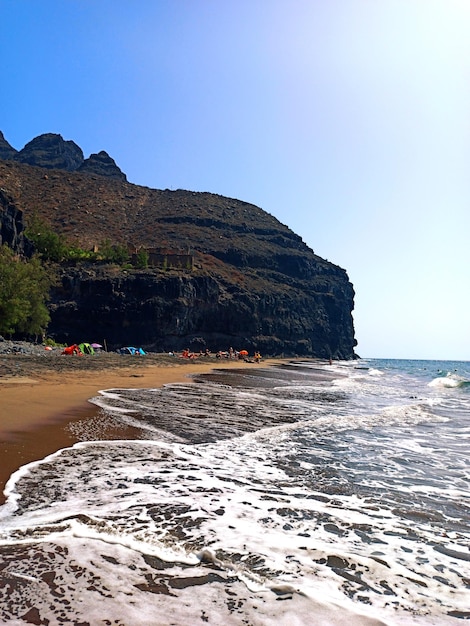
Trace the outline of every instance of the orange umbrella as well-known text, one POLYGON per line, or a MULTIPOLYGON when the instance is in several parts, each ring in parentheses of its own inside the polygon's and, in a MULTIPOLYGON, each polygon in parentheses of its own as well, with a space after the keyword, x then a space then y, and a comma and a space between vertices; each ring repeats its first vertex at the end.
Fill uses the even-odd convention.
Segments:
POLYGON ((240 355, 247 356, 249 354, 247 350, 241 350, 239 353, 240 355))

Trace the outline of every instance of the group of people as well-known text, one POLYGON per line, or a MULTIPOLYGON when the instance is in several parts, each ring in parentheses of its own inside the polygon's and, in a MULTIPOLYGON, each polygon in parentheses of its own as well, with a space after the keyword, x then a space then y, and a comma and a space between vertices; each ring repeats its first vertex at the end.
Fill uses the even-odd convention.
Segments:
MULTIPOLYGON (((255 351, 254 354, 253 361, 249 356, 249 352, 246 350, 237 351, 230 347, 228 351, 223 351, 219 350, 215 355, 217 359, 225 359, 244 360, 248 362, 260 362, 262 358, 259 351, 255 351)), ((188 349, 184 349, 181 354, 181 358, 192 359, 202 357, 209 357, 213 355, 207 347, 204 351, 192 352, 188 349)))
MULTIPOLYGON (((183 358, 192 359, 200 357, 206 357, 211 356, 211 352, 206 348, 206 350, 205 351, 193 352, 188 350, 190 349, 184 349, 181 354, 182 359, 183 358)), ((175 353, 169 353, 173 355, 175 353)))
POLYGON ((260 352, 255 350, 253 360, 249 357, 249 352, 246 350, 240 350, 242 351, 234 350, 231 346, 228 351, 220 351, 216 353, 216 358, 222 358, 243 360, 247 362, 260 362, 262 358, 260 352))

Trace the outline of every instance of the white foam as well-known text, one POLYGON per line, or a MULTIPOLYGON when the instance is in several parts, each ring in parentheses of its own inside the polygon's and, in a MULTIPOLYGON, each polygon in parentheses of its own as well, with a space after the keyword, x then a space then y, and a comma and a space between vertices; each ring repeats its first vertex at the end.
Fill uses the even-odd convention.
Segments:
POLYGON ((438 377, 434 379, 427 384, 431 387, 442 388, 456 388, 461 386, 465 381, 464 379, 458 376, 449 373, 444 377, 438 377))
MULTIPOLYGON (((448 611, 468 611, 470 596, 462 580, 470 577, 470 563, 462 557, 468 536, 463 503, 468 493, 464 480, 468 457, 447 416, 437 416, 425 393, 404 391, 397 376, 388 387, 389 377, 372 375, 359 378, 337 391, 316 385, 313 395, 331 390, 325 401, 309 407, 309 385, 287 386, 289 398, 278 385, 275 393, 227 388, 222 394, 215 385, 188 386, 150 393, 110 391, 111 410, 121 419, 139 421, 139 415, 120 410, 132 406, 155 414, 157 424, 163 410, 179 412, 185 404, 184 420, 202 421, 206 412, 213 414, 216 428, 218 415, 244 416, 238 404, 249 405, 248 421, 261 415, 278 419, 289 410, 304 421, 278 424, 234 438, 196 446, 147 441, 87 442, 61 451, 19 470, 7 484, 8 503, 1 510, 0 542, 6 564, 0 575, 19 581, 12 604, 24 613, 34 600, 42 620, 57 623, 60 610, 77 620, 99 623, 104 619, 137 626, 168 622, 168 614, 178 626, 201 621, 216 624, 312 624, 338 625, 393 624, 456 624, 448 611), (44 572, 55 572, 51 587, 44 572)), ((0 609, 7 606, 6 596, 0 596, 0 609)), ((153 434, 151 422, 141 430, 153 434)))

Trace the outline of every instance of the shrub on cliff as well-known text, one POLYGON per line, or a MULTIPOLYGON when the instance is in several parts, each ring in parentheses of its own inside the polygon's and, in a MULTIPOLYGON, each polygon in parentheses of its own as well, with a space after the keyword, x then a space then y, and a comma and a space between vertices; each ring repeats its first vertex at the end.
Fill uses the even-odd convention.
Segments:
POLYGON ((49 312, 46 305, 49 295, 51 284, 50 278, 38 259, 34 257, 28 261, 22 259, 15 255, 8 246, 4 245, 0 247, 0 334, 40 335, 44 333, 50 320, 49 312))
POLYGON ((34 214, 29 220, 26 231, 26 235, 33 244, 36 252, 40 257, 43 262, 61 263, 65 261, 73 261, 78 262, 83 261, 113 263, 120 265, 125 264, 129 259, 129 254, 128 250, 124 245, 118 244, 114 244, 108 239, 103 240, 97 252, 83 249, 80 246, 68 243, 63 236, 54 231, 49 224, 34 214))
POLYGON ((44 261, 61 262, 67 255, 67 246, 64 240, 60 235, 53 231, 51 227, 45 222, 36 216, 32 216, 29 222, 25 233, 29 240, 33 242, 35 250, 41 257, 44 261))
POLYGON ((109 239, 105 239, 101 244, 97 255, 98 259, 111 263, 115 263, 119 265, 123 265, 125 263, 129 260, 129 253, 127 249, 124 245, 118 244, 112 244, 109 239))

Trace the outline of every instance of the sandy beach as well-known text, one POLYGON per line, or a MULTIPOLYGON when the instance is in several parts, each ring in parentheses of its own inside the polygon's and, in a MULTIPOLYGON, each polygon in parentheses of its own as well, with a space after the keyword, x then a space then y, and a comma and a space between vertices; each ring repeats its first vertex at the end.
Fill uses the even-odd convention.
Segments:
MULTIPOLYGON (((102 354, 98 356, 76 357, 41 357, 9 355, 0 359, 0 491, 2 495, 7 480, 13 472, 26 463, 40 459, 64 447, 70 446, 79 441, 68 426, 73 421, 93 418, 98 412, 98 408, 88 400, 97 395, 99 390, 114 388, 146 388, 159 387, 169 383, 188 381, 191 375, 208 372, 215 368, 257 368, 260 364, 234 360, 220 360, 213 357, 190 360, 164 355, 148 355, 144 357, 121 356, 112 354, 102 354)), ((281 361, 272 359, 261 362, 263 367, 281 361)), ((123 437, 123 430, 118 435, 123 437)))

